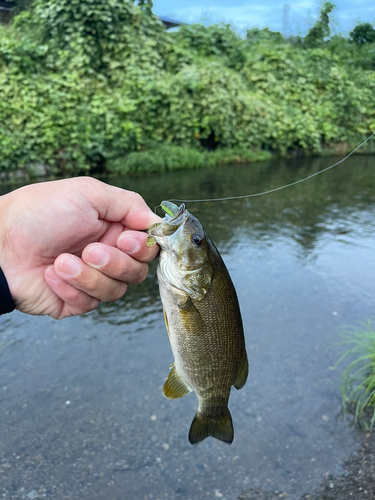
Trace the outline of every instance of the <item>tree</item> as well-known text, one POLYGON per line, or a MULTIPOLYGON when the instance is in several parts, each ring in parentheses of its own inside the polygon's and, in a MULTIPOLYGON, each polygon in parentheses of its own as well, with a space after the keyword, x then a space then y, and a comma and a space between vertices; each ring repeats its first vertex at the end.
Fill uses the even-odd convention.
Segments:
POLYGON ((370 23, 361 23, 356 26, 350 34, 350 40, 355 43, 360 44, 371 43, 375 43, 375 30, 370 23))
POLYGON ((152 11, 153 7, 153 0, 136 0, 134 4, 140 6, 143 11, 152 11))
POLYGON ((309 31, 304 40, 305 46, 310 48, 318 46, 325 42, 325 39, 330 36, 330 32, 329 21, 330 23, 329 14, 335 9, 335 5, 330 2, 325 2, 322 6, 320 13, 320 17, 314 25, 309 31))

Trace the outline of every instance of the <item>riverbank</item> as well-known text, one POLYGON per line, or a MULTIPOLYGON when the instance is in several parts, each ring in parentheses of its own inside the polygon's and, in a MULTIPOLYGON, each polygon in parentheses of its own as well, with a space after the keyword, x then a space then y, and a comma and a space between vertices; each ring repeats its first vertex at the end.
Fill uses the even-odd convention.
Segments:
MULTIPOLYGON (((255 151, 244 148, 237 148, 217 149, 213 151, 207 151, 168 145, 164 146, 156 146, 152 149, 132 153, 108 162, 105 168, 99 168, 89 173, 110 176, 136 176, 148 173, 167 172, 178 170, 187 170, 224 165, 266 162, 275 159, 290 159, 312 157, 346 156, 357 146, 346 143, 339 143, 322 149, 320 154, 314 153, 310 154, 304 151, 291 151, 283 155, 273 153, 269 151, 255 151)), ((57 179, 63 177, 70 177, 75 174, 62 176, 58 169, 46 164, 36 162, 28 164, 24 167, 11 171, 0 171, 0 184, 27 182, 57 179)), ((357 154, 374 155, 375 147, 371 142, 362 148, 357 154)), ((82 171, 81 175, 87 175, 88 171, 82 171)))
MULTIPOLYGON (((375 435, 367 432, 363 443, 355 453, 344 462, 344 473, 340 476, 325 475, 319 487, 311 493, 307 493, 301 496, 299 500, 349 500, 362 500, 375 498, 375 435)), ((238 498, 241 500, 278 500, 281 498, 289 499, 290 497, 282 491, 265 491, 260 488, 244 491, 238 498)))
MULTIPOLYGON (((275 157, 270 151, 254 151, 238 148, 210 151, 183 148, 178 146, 158 146, 152 149, 128 154, 108 162, 105 168, 99 168, 90 173, 112 176, 138 175, 147 173, 166 172, 177 170, 187 170, 222 165, 244 163, 252 163, 270 160, 275 157)), ((61 177, 61 172, 49 165, 44 165, 40 163, 31 163, 22 168, 8 172, 0 172, 0 183, 19 182, 26 182, 34 180, 49 180, 61 177)), ((88 174, 84 171, 80 174, 88 174)))

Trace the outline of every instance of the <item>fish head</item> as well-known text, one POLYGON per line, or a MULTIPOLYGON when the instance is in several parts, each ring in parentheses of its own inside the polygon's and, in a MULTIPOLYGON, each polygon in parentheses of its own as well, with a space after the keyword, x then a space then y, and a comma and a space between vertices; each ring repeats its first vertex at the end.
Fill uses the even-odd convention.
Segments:
POLYGON ((180 269, 191 271, 199 269, 209 261, 210 246, 205 232, 200 222, 194 216, 189 213, 184 204, 179 206, 165 200, 161 205, 165 213, 163 222, 156 224, 150 228, 149 233, 159 245, 163 251, 172 256, 180 269))

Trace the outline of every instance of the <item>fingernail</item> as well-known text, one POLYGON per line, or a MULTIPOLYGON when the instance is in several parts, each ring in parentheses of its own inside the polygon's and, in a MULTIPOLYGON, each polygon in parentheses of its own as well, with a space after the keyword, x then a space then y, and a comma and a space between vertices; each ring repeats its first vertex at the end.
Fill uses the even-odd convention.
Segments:
POLYGON ((79 261, 77 261, 74 257, 70 256, 66 256, 59 262, 58 267, 59 271, 62 273, 67 275, 71 277, 77 277, 81 270, 81 266, 79 261))
POLYGON ((109 256, 107 252, 99 245, 95 245, 91 247, 90 247, 86 254, 86 259, 87 263, 91 265, 96 267, 100 267, 104 265, 108 262, 109 258, 109 256))
POLYGON ((118 241, 118 248, 127 253, 133 253, 137 251, 140 247, 140 244, 138 240, 132 235, 128 235, 124 234, 126 235, 121 236, 118 241))

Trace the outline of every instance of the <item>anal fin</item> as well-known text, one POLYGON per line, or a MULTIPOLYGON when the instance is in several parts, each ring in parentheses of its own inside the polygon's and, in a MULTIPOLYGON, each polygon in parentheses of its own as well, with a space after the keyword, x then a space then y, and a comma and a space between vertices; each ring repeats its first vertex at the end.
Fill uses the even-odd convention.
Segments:
POLYGON ((163 388, 163 395, 167 398, 172 399, 176 399, 182 397, 191 391, 186 385, 185 383, 179 375, 174 364, 172 364, 172 368, 166 381, 163 388))
POLYGON ((237 377, 233 385, 238 390, 242 388, 245 384, 247 380, 249 369, 248 360, 246 351, 244 351, 244 354, 240 368, 238 372, 237 377))

